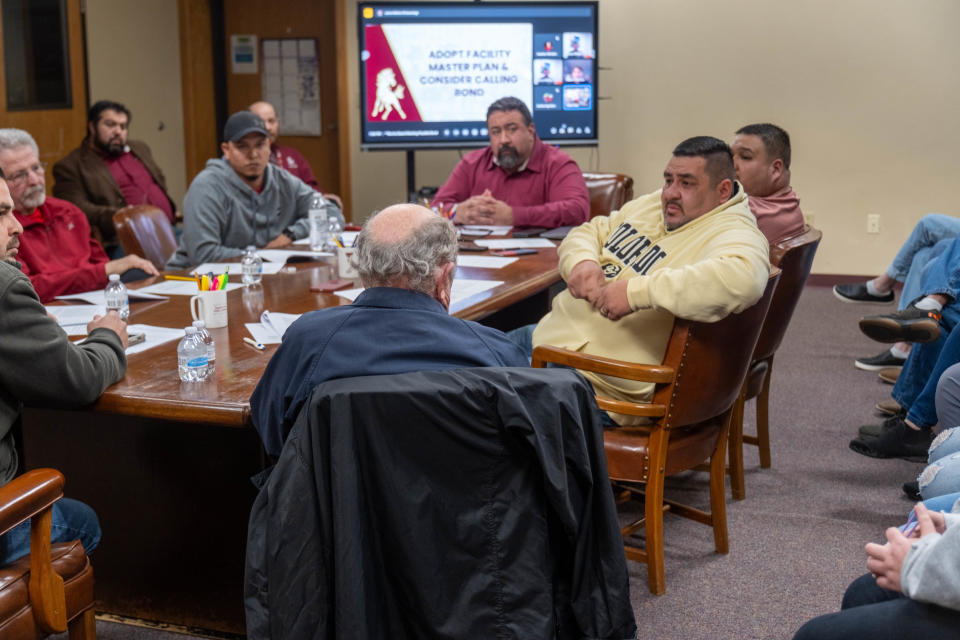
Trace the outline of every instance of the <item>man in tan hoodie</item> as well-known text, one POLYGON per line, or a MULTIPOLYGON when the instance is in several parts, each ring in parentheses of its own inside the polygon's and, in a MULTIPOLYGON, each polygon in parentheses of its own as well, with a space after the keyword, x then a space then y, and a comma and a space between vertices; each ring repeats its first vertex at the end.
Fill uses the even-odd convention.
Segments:
MULTIPOLYGON (((743 189, 735 180, 732 154, 726 143, 716 138, 702 136, 688 139, 676 147, 664 171, 664 187, 627 203, 621 210, 595 218, 571 231, 559 248, 560 270, 569 287, 554 299, 552 309, 534 329, 527 348, 546 343, 595 355, 648 364, 661 362, 675 316, 700 321, 715 321, 752 305, 762 296, 769 273, 768 242, 757 226, 743 189)), ((599 395, 614 399, 648 400, 653 385, 615 379, 584 372, 599 395)), ((523 334, 529 327, 517 330, 512 337, 523 346, 523 334)), ((626 424, 626 416, 613 416, 615 420, 626 424)))

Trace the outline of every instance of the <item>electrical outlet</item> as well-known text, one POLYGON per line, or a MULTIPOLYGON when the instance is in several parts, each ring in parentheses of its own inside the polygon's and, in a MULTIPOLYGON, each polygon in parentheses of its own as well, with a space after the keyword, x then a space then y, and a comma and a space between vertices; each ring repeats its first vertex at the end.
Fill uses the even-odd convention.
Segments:
POLYGON ((867 214, 867 233, 872 234, 880 234, 880 214, 867 214))

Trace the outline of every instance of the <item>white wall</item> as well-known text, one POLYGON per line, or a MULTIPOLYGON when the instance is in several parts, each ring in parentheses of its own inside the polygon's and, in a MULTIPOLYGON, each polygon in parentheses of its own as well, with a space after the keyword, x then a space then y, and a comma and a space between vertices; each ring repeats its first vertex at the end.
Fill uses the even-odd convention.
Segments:
MULTIPOLYGON (((960 202, 954 191, 960 141, 960 39, 955 34, 960 21, 960 3, 955 0, 780 0, 600 0, 599 62, 612 70, 599 72, 600 94, 613 99, 600 102, 600 146, 596 149, 575 149, 570 152, 584 168, 622 171, 633 176, 638 195, 658 188, 670 150, 680 139, 705 133, 730 140, 739 125, 769 120, 789 130, 793 143, 793 182, 804 209, 824 235, 813 271, 821 273, 874 274, 884 268, 917 219, 929 210, 960 215, 960 202), (866 234, 867 213, 881 215, 881 234, 866 234)), ((356 0, 347 0, 350 46, 352 169, 355 220, 404 196, 405 160, 403 152, 363 152, 359 151, 356 19, 356 0)), ((418 184, 442 184, 457 159, 456 151, 418 152, 418 184)))
POLYGON ((106 98, 122 103, 133 112, 129 138, 145 141, 150 147, 155 160, 164 172, 169 194, 180 207, 186 188, 183 118, 177 0, 86 0, 87 58, 90 103, 106 98))

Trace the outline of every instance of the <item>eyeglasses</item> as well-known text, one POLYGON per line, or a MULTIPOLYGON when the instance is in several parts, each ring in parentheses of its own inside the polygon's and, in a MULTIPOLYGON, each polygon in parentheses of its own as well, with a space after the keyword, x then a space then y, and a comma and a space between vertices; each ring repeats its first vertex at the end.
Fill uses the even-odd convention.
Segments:
POLYGON ((40 162, 30 167, 7 177, 6 180, 8 184, 16 184, 28 179, 31 173, 41 175, 43 174, 48 166, 46 162, 40 162))

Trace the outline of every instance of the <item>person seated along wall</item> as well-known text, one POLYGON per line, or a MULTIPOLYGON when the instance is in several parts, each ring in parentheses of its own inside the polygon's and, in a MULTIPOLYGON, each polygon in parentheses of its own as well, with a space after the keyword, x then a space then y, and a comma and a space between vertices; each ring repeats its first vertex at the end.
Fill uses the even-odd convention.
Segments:
POLYGON ((501 331, 449 315, 450 298, 458 249, 455 229, 450 221, 417 204, 398 204, 386 208, 367 221, 359 235, 355 260, 362 284, 366 288, 351 305, 333 307, 306 313, 289 327, 250 399, 251 417, 269 455, 278 457, 285 439, 304 404, 317 384, 331 379, 484 366, 529 366, 529 360, 501 331))
MULTIPOLYGON (((917 223, 889 266, 883 274, 865 282, 835 285, 833 289, 835 297, 847 303, 891 303, 895 297, 893 289, 897 282, 904 283, 897 309, 903 311, 924 294, 922 283, 926 277, 927 272, 938 258, 950 249, 960 232, 960 218, 942 214, 928 213, 917 223)), ((910 342, 900 341, 873 357, 858 358, 855 362, 855 367, 866 370, 877 370, 888 367, 902 366, 911 349, 910 342)))
POLYGON ((731 146, 737 179, 743 186, 749 198, 749 205, 756 218, 758 226, 771 244, 802 232, 804 227, 804 219, 799 204, 799 197, 790 185, 791 144, 788 133, 776 125, 765 123, 748 125, 739 129, 731 146))
MULTIPOLYGON (((664 187, 635 199, 608 216, 598 216, 571 231, 559 247, 560 272, 568 287, 554 298, 551 311, 537 324, 511 331, 508 335, 530 354, 537 345, 550 345, 594 355, 643 364, 660 364, 676 317, 699 321, 715 321, 751 306, 762 296, 769 276, 769 245, 748 206, 748 196, 734 178, 733 157, 727 144, 716 138, 701 135, 679 143, 664 170, 664 187)), ((648 401, 652 393, 653 384, 612 379, 583 371, 599 395, 616 400, 648 401)), ((631 417, 615 415, 610 417, 622 424, 633 423, 631 417)))
MULTIPOLYGON (((273 105, 265 101, 259 101, 250 105, 248 109, 262 118, 266 126, 270 140, 270 163, 283 168, 299 178, 316 191, 322 192, 317 180, 307 159, 295 148, 277 144, 280 123, 273 105)), ((323 193, 324 197, 334 202, 342 209, 342 202, 338 195, 330 193, 323 193)))
POLYGON ((551 228, 579 224, 589 219, 590 211, 589 196, 581 170, 572 158, 557 148, 547 145, 539 139, 527 105, 516 97, 504 97, 491 104, 486 112, 490 146, 466 154, 433 199, 432 206, 449 212, 456 204, 455 219, 456 224, 506 225, 551 228))
MULTIPOLYGON (((240 257, 248 245, 266 249, 282 248, 309 235, 308 211, 316 192, 296 176, 270 163, 270 147, 268 130, 261 117, 245 109, 231 115, 226 122, 221 147, 223 158, 211 159, 191 183, 184 200, 184 228, 177 250, 167 263, 168 269, 183 269, 207 262, 216 262, 240 257)), ((327 200, 327 207, 339 213, 339 208, 327 200)))
MULTIPOLYGON (((19 463, 13 432, 24 404, 49 408, 74 408, 93 403, 106 388, 123 378, 126 368, 125 349, 127 345, 126 325, 115 311, 94 318, 87 326, 88 338, 78 344, 72 344, 54 319, 47 315, 30 282, 20 271, 17 256, 23 229, 13 212, 14 206, 3 172, 0 166, 0 486, 7 484, 17 474, 19 463)), ((101 532, 96 515, 90 507, 75 500, 64 498, 53 504, 51 538, 54 543, 79 539, 89 554, 99 543, 101 532)), ((28 520, 0 537, 0 565, 5 565, 30 552, 30 524, 28 520)))
POLYGON ((142 141, 128 140, 128 129, 132 117, 130 111, 120 103, 104 100, 94 104, 88 112, 86 136, 79 147, 54 165, 54 195, 79 207, 85 213, 94 235, 113 258, 124 255, 113 225, 113 215, 120 209, 128 205, 149 204, 161 209, 173 225, 176 219, 176 205, 167 193, 164 174, 154 160, 148 146, 142 141))
POLYGON ((960 573, 956 569, 960 562, 960 515, 955 504, 951 513, 931 512, 921 503, 915 509, 918 526, 908 537, 895 526, 886 530, 887 542, 883 545, 872 543, 866 545, 868 573, 851 583, 843 597, 841 611, 821 616, 804 624, 794 636, 794 640, 888 640, 910 638, 956 638, 960 629, 960 573))
POLYGON ((919 289, 927 293, 900 311, 889 314, 866 316, 860 320, 860 328, 869 337, 887 343, 900 341, 914 343, 898 376, 891 395, 902 410, 880 425, 862 425, 858 437, 850 442, 850 448, 864 455, 881 458, 894 457, 922 461, 927 458, 927 449, 933 439, 933 429, 938 422, 936 402, 937 385, 946 369, 960 361, 960 333, 953 331, 960 320, 960 306, 957 301, 960 296, 960 238, 946 241, 949 247, 926 265, 919 289))
POLYGON ((7 183, 14 204, 15 216, 23 228, 19 254, 24 274, 29 277, 41 302, 48 302, 57 296, 83 292, 105 287, 111 274, 119 274, 127 282, 141 279, 158 274, 156 266, 135 254, 111 261, 98 241, 92 238, 87 220, 82 211, 71 203, 45 195, 45 165, 40 162, 37 144, 28 132, 18 129, 0 129, 0 165, 8 177, 7 183))

